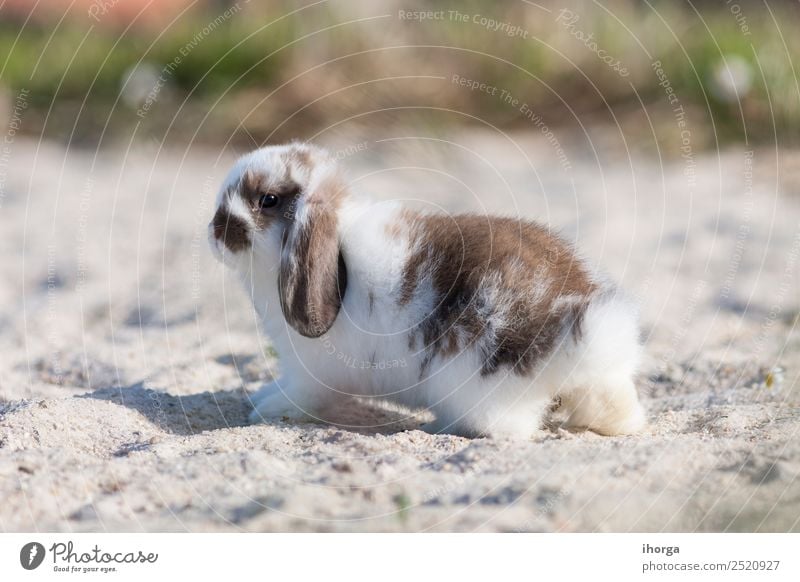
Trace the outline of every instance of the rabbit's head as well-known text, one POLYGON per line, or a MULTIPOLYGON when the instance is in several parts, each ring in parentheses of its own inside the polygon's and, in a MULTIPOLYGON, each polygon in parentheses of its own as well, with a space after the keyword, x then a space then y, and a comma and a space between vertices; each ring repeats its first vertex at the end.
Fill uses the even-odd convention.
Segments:
POLYGON ((346 195, 344 183, 339 176, 335 159, 322 149, 304 144, 264 147, 244 156, 236 163, 224 182, 217 199, 215 214, 209 226, 209 239, 213 254, 225 264, 250 277, 270 276, 275 278, 284 315, 288 323, 305 337, 317 337, 325 333, 336 319, 346 287, 346 269, 340 252, 337 231, 339 210, 346 195))

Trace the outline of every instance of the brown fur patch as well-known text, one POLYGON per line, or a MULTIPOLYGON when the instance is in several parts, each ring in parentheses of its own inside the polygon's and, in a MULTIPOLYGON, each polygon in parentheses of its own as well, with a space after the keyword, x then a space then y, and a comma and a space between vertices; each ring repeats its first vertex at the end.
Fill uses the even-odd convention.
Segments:
POLYGON ((290 159, 296 163, 302 166, 310 166, 312 163, 311 152, 307 149, 302 146, 299 146, 292 149, 289 154, 290 159))
POLYGON ((247 225, 234 215, 229 214, 225 206, 221 206, 217 210, 211 222, 213 228, 215 232, 216 237, 218 232, 224 245, 232 252, 237 252, 247 248, 250 244, 250 239, 247 225))
POLYGON ((423 369, 435 356, 450 357, 467 348, 477 347, 483 355, 482 375, 490 374, 505 364, 520 374, 529 373, 540 359, 550 353, 566 329, 578 334, 580 321, 591 296, 597 287, 568 245, 538 224, 517 219, 468 215, 444 216, 419 214, 410 218, 411 246, 415 249, 404 268, 403 279, 397 300, 400 305, 409 303, 422 280, 429 276, 436 295, 434 310, 412 333, 421 335, 426 351, 423 369))

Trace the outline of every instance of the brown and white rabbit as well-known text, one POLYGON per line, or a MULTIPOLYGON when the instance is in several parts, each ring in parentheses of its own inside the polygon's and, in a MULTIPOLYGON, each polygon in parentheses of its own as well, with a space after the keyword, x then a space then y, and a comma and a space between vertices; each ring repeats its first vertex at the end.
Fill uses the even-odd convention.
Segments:
POLYGON ((324 409, 337 399, 353 396, 377 397, 432 410, 437 420, 425 428, 433 432, 527 438, 536 431, 553 399, 558 396, 569 415, 567 424, 610 435, 637 432, 646 423, 633 381, 641 353, 635 307, 607 280, 594 274, 568 244, 531 221, 468 214, 452 215, 419 213, 392 202, 375 202, 350 194, 333 157, 318 147, 295 143, 262 148, 239 159, 222 185, 208 235, 214 254, 240 276, 260 319, 278 351, 282 375, 255 394, 252 419, 324 417, 324 409))

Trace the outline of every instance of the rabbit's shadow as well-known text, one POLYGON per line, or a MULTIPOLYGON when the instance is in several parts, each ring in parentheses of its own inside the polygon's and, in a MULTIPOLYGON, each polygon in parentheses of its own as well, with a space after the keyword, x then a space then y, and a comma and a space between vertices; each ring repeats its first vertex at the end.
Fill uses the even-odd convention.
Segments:
MULTIPOLYGON (((160 429, 171 434, 186 435, 250 425, 248 417, 252 410, 251 393, 243 389, 225 390, 178 396, 148 387, 142 381, 127 386, 105 387, 77 397, 108 401, 137 411, 160 429)), ((411 412, 381 405, 352 400, 325 413, 325 417, 301 423, 276 421, 269 421, 269 424, 284 426, 333 426, 350 431, 368 434, 386 434, 418 428, 426 420, 411 412)))
POLYGON ((127 386, 104 387, 78 397, 108 401, 135 410, 160 429, 166 432, 179 435, 190 435, 208 431, 248 425, 249 407, 247 393, 243 390, 237 390, 210 392, 179 396, 148 387, 144 380, 127 386))

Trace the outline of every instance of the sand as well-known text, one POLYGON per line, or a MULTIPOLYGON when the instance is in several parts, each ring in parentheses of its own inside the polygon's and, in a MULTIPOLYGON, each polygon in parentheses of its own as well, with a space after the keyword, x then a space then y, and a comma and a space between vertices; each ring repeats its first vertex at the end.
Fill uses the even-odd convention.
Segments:
POLYGON ((16 138, 3 174, 0 283, 0 530, 18 531, 800 531, 800 335, 797 328, 800 305, 800 185, 797 154, 732 148, 718 155, 695 153, 690 161, 571 144, 570 168, 559 162, 542 136, 515 134, 513 142, 484 132, 449 134, 462 148, 429 141, 378 142, 359 136, 328 135, 323 142, 340 151, 357 188, 385 198, 409 198, 450 211, 474 210, 536 217, 557 227, 640 299, 647 358, 637 383, 651 423, 642 435, 611 438, 562 430, 556 414, 531 440, 523 442, 430 435, 418 429, 426 415, 389 407, 365 406, 330 412, 331 423, 247 425, 248 396, 279 370, 279 359, 258 329, 250 305, 232 277, 210 256, 204 239, 215 191, 234 155, 193 146, 184 151, 143 144, 84 149, 16 138), (397 166, 435 167, 444 173, 409 169, 375 172, 397 166))

